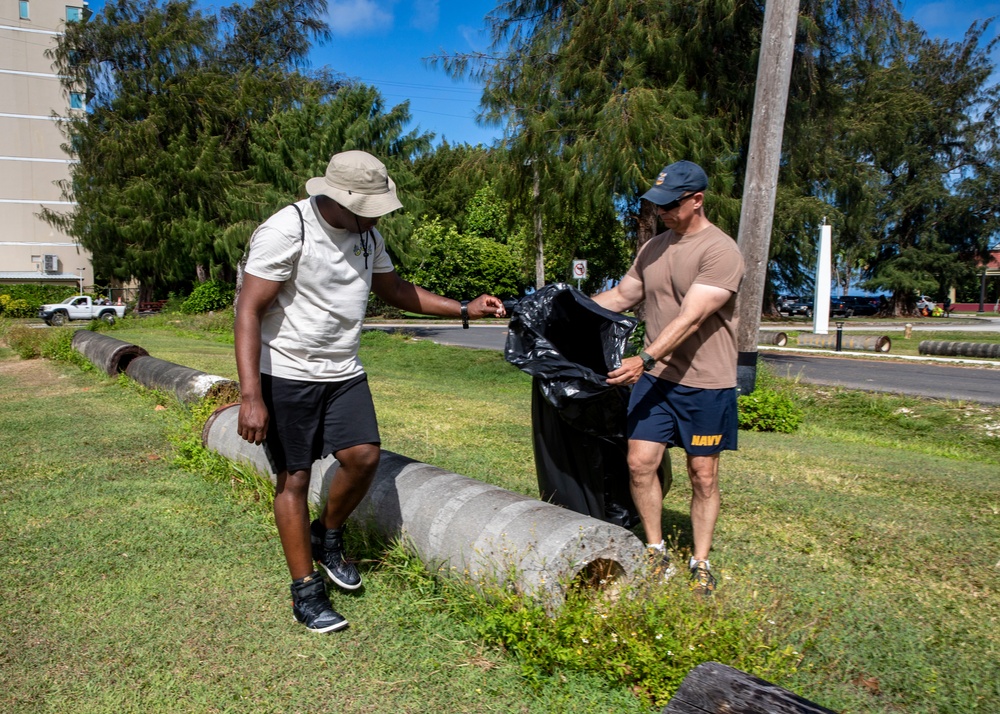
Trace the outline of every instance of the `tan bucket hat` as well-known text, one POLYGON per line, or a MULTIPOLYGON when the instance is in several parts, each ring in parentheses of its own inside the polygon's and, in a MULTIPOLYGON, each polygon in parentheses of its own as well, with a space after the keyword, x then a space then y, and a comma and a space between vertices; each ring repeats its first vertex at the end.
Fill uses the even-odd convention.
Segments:
POLYGON ((365 151, 351 150, 333 155, 324 176, 309 179, 306 183, 306 191, 310 196, 325 195, 356 215, 364 217, 378 217, 403 207, 396 195, 396 186, 389 176, 385 165, 375 157, 365 151))

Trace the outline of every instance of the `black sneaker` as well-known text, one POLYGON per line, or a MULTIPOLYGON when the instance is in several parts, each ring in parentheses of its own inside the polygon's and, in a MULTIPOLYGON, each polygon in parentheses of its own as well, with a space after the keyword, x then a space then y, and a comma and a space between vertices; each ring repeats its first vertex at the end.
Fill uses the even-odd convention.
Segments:
POLYGON ((345 558, 343 551, 343 536, 346 525, 336 529, 326 529, 321 521, 315 519, 310 526, 310 535, 313 558, 318 562, 333 582, 340 588, 351 591, 361 588, 362 580, 356 566, 345 558))
POLYGON ((342 629, 348 626, 348 621, 341 615, 332 609, 327 595, 325 583, 320 573, 316 571, 310 575, 292 582, 291 591, 293 602, 293 614, 296 620, 305 625, 308 630, 317 633, 323 633, 342 629))
POLYGON ((709 596, 713 595, 716 588, 716 580, 710 569, 708 562, 699 559, 690 569, 690 578, 692 591, 701 596, 709 596))

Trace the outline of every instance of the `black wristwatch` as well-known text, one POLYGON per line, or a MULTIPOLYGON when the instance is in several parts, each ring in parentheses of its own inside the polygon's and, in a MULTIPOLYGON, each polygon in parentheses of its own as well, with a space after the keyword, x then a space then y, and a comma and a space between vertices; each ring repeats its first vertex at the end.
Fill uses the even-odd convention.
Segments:
POLYGON ((468 300, 462 300, 461 303, 461 307, 460 309, 461 313, 462 325, 463 329, 469 329, 468 300))
POLYGON ((644 370, 647 371, 651 370, 656 365, 657 361, 656 359, 644 351, 642 351, 638 354, 642 361, 644 370))

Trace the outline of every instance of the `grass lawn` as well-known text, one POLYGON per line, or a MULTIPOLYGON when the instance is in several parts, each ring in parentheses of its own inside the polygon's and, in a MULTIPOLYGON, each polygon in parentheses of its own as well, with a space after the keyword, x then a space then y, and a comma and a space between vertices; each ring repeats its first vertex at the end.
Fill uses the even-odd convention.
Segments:
MULTIPOLYGON (((630 633, 616 617, 637 605, 600 597, 570 608, 551 628, 510 603, 467 604, 401 555, 356 540, 366 557, 364 594, 334 600, 353 625, 336 636, 309 636, 291 621, 285 568, 271 520, 254 495, 177 466, 178 438, 191 428, 192 415, 172 400, 63 363, 19 360, 10 350, 0 350, 0 599, 0 711, 310 711, 327 708, 355 712, 499 711, 578 712, 657 711, 676 682, 629 685, 620 668, 687 671, 707 653, 776 682, 831 709, 847 712, 997 712, 1000 700, 1000 409, 782 383, 805 413, 804 425, 796 434, 740 433, 740 450, 722 456, 723 509, 712 559, 721 581, 714 604, 699 604, 678 585, 673 601, 653 592, 630 633), (717 649, 729 637, 737 647, 717 649)), ((367 334, 361 356, 371 377, 385 448, 523 493, 536 493, 530 438, 529 380, 492 352, 463 350, 381 334, 367 334)), ((160 358, 234 378, 231 336, 222 325, 165 317, 122 322, 110 335, 141 345, 160 358)), ((664 519, 678 551, 691 548, 682 455, 674 455, 675 485, 664 502, 664 519)))

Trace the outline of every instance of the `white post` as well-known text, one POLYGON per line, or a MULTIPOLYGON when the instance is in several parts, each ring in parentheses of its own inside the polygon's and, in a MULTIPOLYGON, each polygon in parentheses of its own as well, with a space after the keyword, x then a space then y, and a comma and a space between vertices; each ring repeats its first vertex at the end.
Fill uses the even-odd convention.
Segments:
POLYGON ((813 325, 813 334, 827 335, 829 330, 829 316, 831 296, 832 242, 832 227, 827 224, 824 216, 824 221, 820 231, 820 246, 815 278, 814 304, 813 309, 814 320, 813 325))

